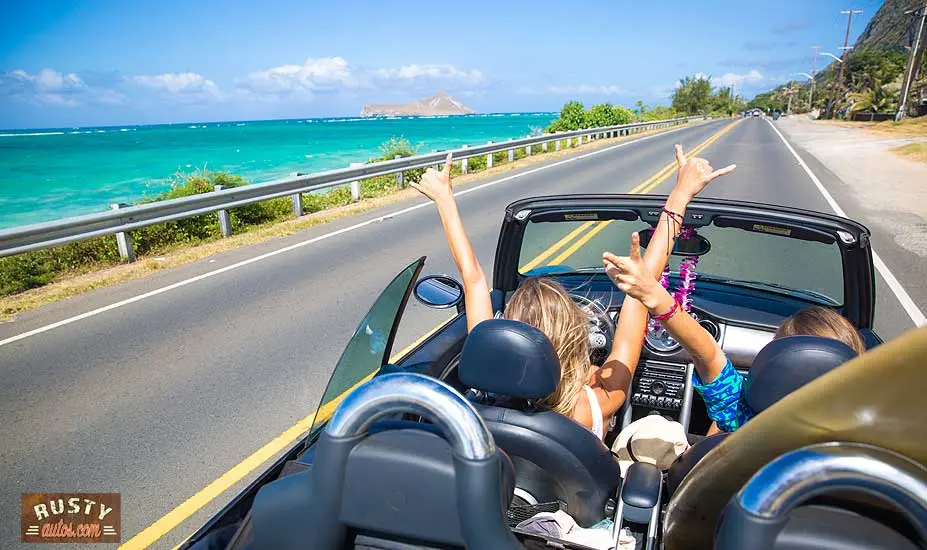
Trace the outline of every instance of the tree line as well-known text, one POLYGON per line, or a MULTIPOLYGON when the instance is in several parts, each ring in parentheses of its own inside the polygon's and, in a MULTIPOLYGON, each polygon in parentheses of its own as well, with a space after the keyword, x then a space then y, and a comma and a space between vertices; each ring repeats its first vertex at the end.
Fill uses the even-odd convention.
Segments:
MULTIPOLYGON (((847 54, 842 78, 838 81, 839 65, 835 62, 816 75, 813 93, 811 81, 791 81, 759 94, 749 103, 747 107, 768 110, 790 111, 802 114, 816 109, 824 117, 847 116, 857 113, 894 113, 898 110, 908 53, 903 47, 881 46, 861 50, 847 54)), ((916 78, 910 87, 909 106, 920 104, 920 97, 927 96, 927 56, 922 56, 916 78)))
POLYGON ((674 90, 670 106, 660 105, 649 107, 642 101, 636 101, 633 109, 608 103, 600 104, 587 108, 579 101, 574 100, 565 104, 560 112, 560 117, 551 123, 545 131, 549 133, 625 124, 637 121, 663 120, 687 116, 704 114, 729 116, 744 109, 746 105, 742 97, 735 95, 731 87, 713 87, 709 76, 695 75, 682 78, 674 90))

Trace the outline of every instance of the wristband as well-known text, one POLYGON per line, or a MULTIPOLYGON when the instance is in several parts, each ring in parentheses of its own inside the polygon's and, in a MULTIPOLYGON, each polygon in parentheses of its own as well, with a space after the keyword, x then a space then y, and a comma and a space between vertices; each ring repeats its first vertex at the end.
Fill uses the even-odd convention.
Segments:
POLYGON ((660 315, 652 316, 653 320, 659 322, 663 321, 670 318, 678 311, 679 307, 679 303, 674 299, 672 307, 666 312, 660 315))
POLYGON ((677 213, 670 210, 663 206, 662 211, 672 218, 679 224, 682 225, 684 220, 683 215, 677 213))

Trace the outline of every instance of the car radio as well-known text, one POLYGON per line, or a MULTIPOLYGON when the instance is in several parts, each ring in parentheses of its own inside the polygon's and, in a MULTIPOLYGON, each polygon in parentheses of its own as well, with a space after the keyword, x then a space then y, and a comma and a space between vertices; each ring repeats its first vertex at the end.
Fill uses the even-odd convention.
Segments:
POLYGON ((638 367, 634 381, 631 399, 632 405, 672 411, 680 411, 685 395, 687 371, 686 365, 659 362, 647 360, 638 367))

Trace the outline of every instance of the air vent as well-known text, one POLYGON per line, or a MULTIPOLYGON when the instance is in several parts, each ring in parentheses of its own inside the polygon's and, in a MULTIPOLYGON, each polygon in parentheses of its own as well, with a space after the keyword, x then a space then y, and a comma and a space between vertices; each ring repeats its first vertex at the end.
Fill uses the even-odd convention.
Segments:
POLYGON ((717 324, 709 320, 702 320, 698 323, 717 341, 720 335, 720 330, 717 324))

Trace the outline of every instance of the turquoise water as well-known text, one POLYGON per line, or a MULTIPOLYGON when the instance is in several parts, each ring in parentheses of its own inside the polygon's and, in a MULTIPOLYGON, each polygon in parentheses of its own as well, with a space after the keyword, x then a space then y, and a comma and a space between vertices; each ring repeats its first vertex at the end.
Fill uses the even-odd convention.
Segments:
POLYGON ((132 203, 168 189, 171 176, 203 169, 232 172, 255 183, 298 173, 346 167, 352 162, 363 162, 379 154, 379 146, 393 136, 403 136, 419 147, 421 153, 525 136, 548 125, 557 115, 546 113, 438 117, 401 117, 386 119, 338 118, 235 122, 9 131, 0 131, 0 229, 106 210, 112 202, 132 203))

